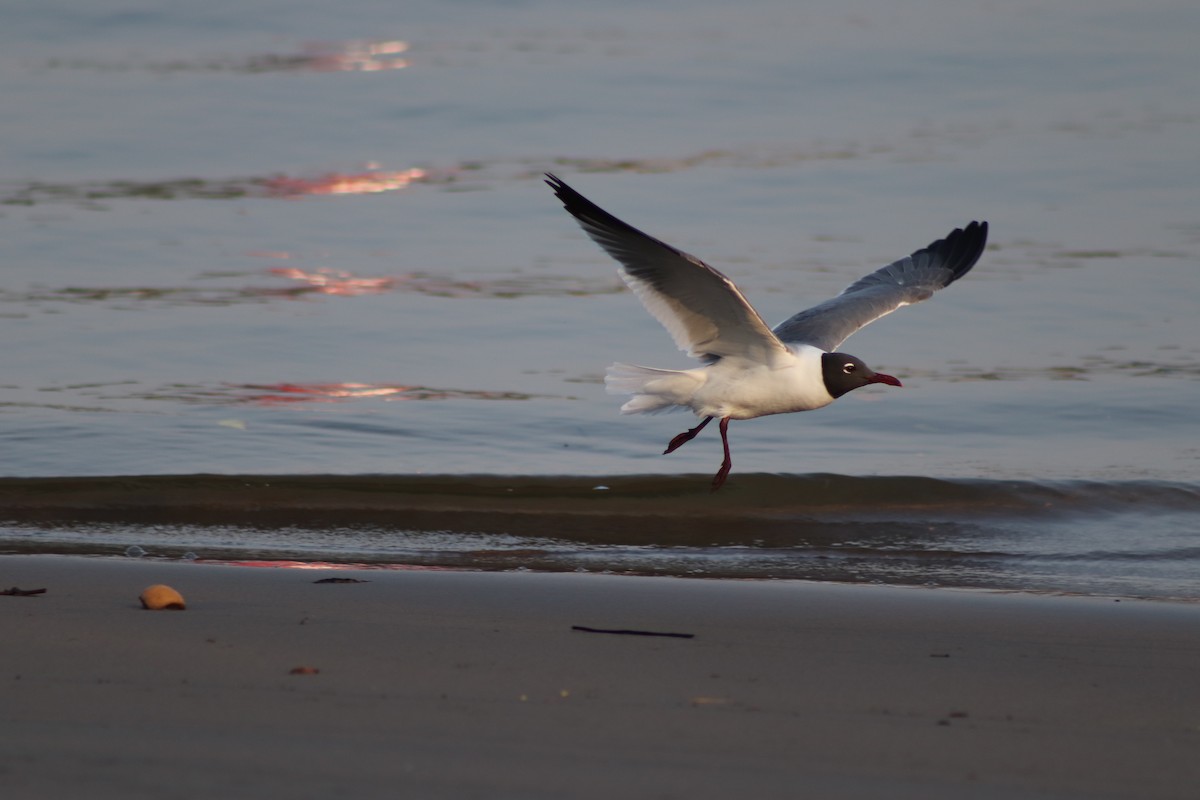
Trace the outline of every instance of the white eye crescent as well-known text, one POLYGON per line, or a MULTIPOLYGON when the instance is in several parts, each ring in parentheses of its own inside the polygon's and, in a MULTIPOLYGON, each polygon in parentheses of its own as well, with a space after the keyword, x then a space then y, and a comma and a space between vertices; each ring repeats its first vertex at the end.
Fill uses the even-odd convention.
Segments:
POLYGON ((851 374, 855 372, 857 368, 854 363, 846 363, 843 367, 843 372, 846 374, 851 374))

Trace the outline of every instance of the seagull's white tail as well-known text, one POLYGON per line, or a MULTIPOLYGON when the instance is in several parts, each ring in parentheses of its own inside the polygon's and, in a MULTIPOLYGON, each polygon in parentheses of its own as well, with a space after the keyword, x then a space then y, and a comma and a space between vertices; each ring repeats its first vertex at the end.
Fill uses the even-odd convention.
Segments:
POLYGON ((619 409, 624 414, 649 413, 689 406, 696 391, 703 382, 703 378, 694 371, 685 371, 658 369, 620 363, 614 363, 608 368, 605 379, 606 389, 609 394, 628 394, 634 396, 619 409))

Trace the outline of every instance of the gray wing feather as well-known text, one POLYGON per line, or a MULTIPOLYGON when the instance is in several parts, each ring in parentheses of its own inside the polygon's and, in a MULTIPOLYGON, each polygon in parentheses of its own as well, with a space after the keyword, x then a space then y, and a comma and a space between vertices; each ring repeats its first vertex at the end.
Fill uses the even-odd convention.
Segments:
POLYGON ((678 347, 692 356, 710 362, 725 356, 741 356, 768 363, 777 355, 787 353, 786 349, 729 278, 702 261, 638 230, 600 208, 549 172, 546 182, 588 235, 622 265, 621 275, 646 308, 669 331, 678 347))
POLYGON ((834 351, 854 332, 898 308, 925 300, 967 273, 977 262, 986 244, 988 223, 973 221, 963 229, 956 229, 946 237, 858 280, 833 299, 796 314, 776 327, 773 332, 786 344, 809 344, 827 351, 834 351))

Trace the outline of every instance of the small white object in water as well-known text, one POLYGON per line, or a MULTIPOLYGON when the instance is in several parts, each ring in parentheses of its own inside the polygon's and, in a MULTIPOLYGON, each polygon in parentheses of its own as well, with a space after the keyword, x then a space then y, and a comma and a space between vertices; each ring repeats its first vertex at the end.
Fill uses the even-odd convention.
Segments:
POLYGON ((146 556, 148 551, 137 545, 130 545, 124 552, 125 556, 133 558, 140 558, 146 556))

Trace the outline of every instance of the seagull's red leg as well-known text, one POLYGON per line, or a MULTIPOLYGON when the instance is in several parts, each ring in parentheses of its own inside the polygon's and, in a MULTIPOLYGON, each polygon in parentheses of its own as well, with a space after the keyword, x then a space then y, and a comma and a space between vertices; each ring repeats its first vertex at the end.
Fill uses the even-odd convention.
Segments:
POLYGON ((663 454, 669 454, 696 436, 714 417, 708 416, 695 427, 688 430, 674 437, 663 454))
POLYGON ((721 488, 727 477, 732 465, 727 435, 727 431, 730 417, 722 417, 719 428, 721 435, 724 453, 724 460, 719 470, 713 480, 710 492, 714 492, 721 488))

